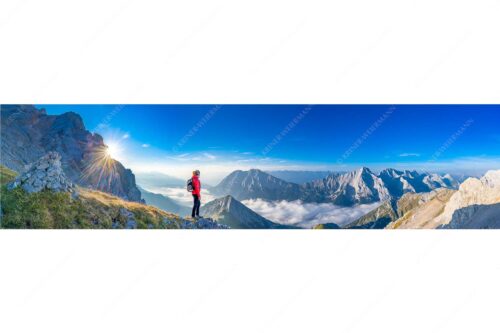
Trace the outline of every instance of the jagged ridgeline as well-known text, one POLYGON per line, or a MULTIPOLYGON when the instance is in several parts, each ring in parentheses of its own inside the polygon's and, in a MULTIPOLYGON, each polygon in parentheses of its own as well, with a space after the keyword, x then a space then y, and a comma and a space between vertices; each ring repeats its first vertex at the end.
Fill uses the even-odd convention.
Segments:
POLYGON ((222 180, 213 190, 217 195, 230 195, 239 200, 255 199, 292 201, 297 200, 314 203, 331 203, 342 206, 352 206, 358 204, 381 202, 400 197, 406 193, 417 193, 428 192, 438 188, 447 188, 454 189, 458 187, 458 183, 449 175, 442 176, 429 173, 419 173, 415 171, 399 171, 392 169, 388 169, 376 174, 368 168, 364 167, 353 171, 342 173, 333 173, 323 178, 300 184, 285 181, 260 170, 254 169, 247 171, 236 170, 222 180))
POLYGON ((135 177, 131 170, 126 168, 119 162, 111 158, 106 152, 107 148, 103 139, 99 134, 90 132, 85 128, 82 118, 74 112, 69 112, 59 115, 47 115, 44 109, 39 109, 30 105, 1 105, 1 164, 14 171, 19 173, 23 172, 28 165, 36 161, 49 152, 57 152, 61 157, 61 166, 69 180, 78 185, 95 189, 112 194, 129 201, 141 201, 141 193, 136 184, 135 177))
POLYGON ((444 229, 483 229, 500 227, 500 170, 491 170, 479 179, 475 178, 469 178, 462 183, 457 190, 445 188, 439 188, 429 192, 419 193, 406 193, 399 199, 394 198, 385 202, 377 208, 355 221, 345 226, 345 228, 358 229, 433 229, 437 228, 444 229))
MULTIPOLYGON (((393 169, 386 169, 377 174, 365 167, 350 172, 330 174, 324 178, 300 184, 285 181, 260 170, 254 169, 247 171, 235 171, 222 180, 213 190, 218 195, 231 195, 231 201, 252 199, 281 200, 289 201, 300 200, 306 203, 331 203, 341 206, 352 206, 369 203, 380 202, 380 206, 365 215, 342 227, 348 229, 423 228, 498 228, 500 224, 500 170, 489 171, 482 179, 468 178, 462 185, 449 174, 441 175, 433 173, 412 171, 400 171, 393 169)), ((332 223, 316 225, 315 229, 338 229, 339 225, 332 223)), ((224 215, 235 216, 234 209, 232 214, 227 208, 224 215)), ((219 201, 215 207, 225 207, 224 201, 219 201)), ((210 212, 215 211, 212 206, 210 212)))

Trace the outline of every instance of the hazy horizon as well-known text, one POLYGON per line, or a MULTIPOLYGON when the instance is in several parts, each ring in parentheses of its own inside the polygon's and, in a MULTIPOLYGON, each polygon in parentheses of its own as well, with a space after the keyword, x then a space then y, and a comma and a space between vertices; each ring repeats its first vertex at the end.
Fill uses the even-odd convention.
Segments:
MULTIPOLYGON (((381 167, 379 169, 366 166, 358 166, 351 169, 333 170, 319 170, 297 169, 298 170, 282 169, 273 170, 265 169, 261 169, 250 167, 242 169, 235 169, 227 173, 221 172, 221 176, 215 177, 207 177, 203 174, 201 177, 204 181, 204 183, 210 186, 216 186, 222 180, 231 173, 235 171, 248 171, 252 169, 257 169, 266 173, 283 172, 314 172, 319 171, 333 173, 345 173, 357 170, 362 167, 367 167, 376 174, 378 174, 385 169, 394 169, 400 171, 416 171, 420 173, 434 173, 442 175, 447 174, 454 176, 463 176, 481 178, 487 171, 500 168, 500 165, 496 168, 488 169, 481 171, 474 170, 470 172, 465 171, 463 172, 449 172, 445 170, 436 171, 411 168, 381 167)), ((186 181, 191 175, 189 171, 187 171, 181 174, 184 178, 163 172, 154 170, 148 171, 136 171, 132 170, 137 177, 137 175, 158 174, 168 176, 180 181, 186 181)))

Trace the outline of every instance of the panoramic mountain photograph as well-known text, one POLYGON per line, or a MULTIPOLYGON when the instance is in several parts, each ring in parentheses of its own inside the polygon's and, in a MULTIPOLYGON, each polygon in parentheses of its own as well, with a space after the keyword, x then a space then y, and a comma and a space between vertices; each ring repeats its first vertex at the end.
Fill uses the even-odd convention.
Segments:
POLYGON ((0 208, 0 228, 16 229, 499 229, 500 223, 500 106, 495 105, 1 105, 0 208))

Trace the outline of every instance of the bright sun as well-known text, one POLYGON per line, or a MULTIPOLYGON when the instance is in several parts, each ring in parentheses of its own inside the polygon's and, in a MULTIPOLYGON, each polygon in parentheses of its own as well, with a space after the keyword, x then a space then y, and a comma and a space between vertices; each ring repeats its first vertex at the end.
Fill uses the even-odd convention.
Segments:
POLYGON ((113 143, 109 143, 107 144, 106 155, 109 157, 115 159, 119 156, 120 150, 120 148, 117 144, 113 143))

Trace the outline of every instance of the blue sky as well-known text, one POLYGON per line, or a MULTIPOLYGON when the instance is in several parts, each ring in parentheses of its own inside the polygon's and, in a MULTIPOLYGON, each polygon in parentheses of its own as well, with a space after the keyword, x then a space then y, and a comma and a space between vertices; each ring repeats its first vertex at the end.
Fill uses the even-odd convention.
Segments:
POLYGON ((397 105, 393 107, 386 105, 321 105, 315 106, 295 105, 38 105, 45 108, 50 115, 73 111, 80 114, 89 130, 100 133, 110 145, 116 158, 137 172, 148 171, 159 171, 185 178, 190 169, 200 169, 211 182, 216 182, 231 170, 255 167, 271 170, 276 169, 344 170, 366 165, 376 170, 386 167, 409 168, 420 170, 478 174, 487 169, 500 167, 500 106, 397 105))

